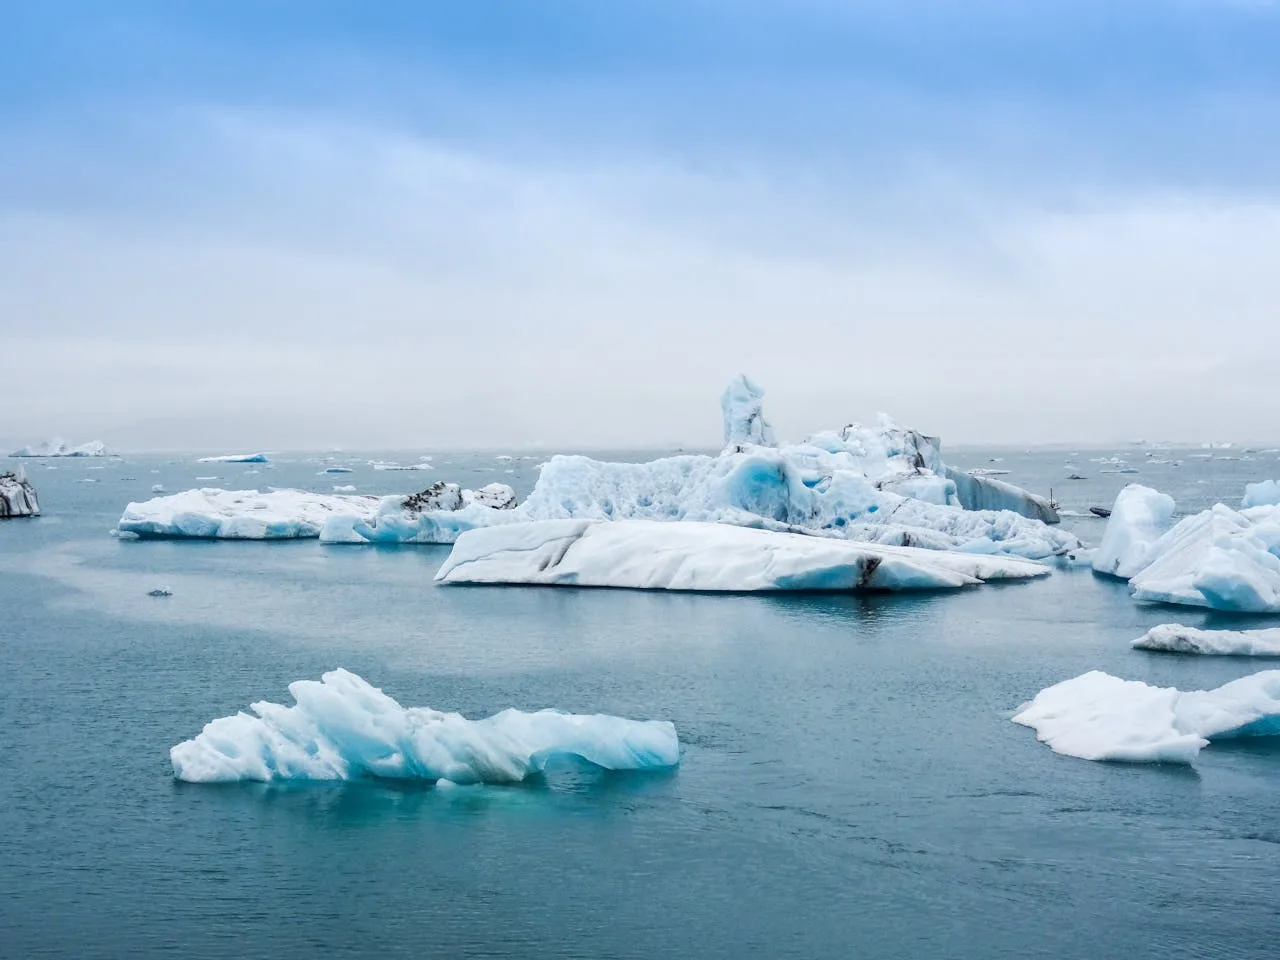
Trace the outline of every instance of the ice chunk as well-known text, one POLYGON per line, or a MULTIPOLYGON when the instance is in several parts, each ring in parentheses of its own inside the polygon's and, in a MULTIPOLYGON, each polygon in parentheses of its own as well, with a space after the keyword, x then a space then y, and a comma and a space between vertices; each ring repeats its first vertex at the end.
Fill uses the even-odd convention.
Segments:
POLYGON ((264 453, 253 453, 249 454, 238 454, 200 457, 197 462, 206 463, 224 462, 229 463, 263 463, 268 462, 268 456, 264 453))
POLYGON ((1238 513, 1219 503, 1210 509, 1183 519, 1149 548, 1147 565, 1130 579, 1136 599, 1206 607, 1222 610, 1259 613, 1280 612, 1280 507, 1261 507, 1238 513))
POLYGON ((1093 567, 1097 572, 1126 579, 1133 577, 1148 564, 1152 546, 1172 527, 1175 503, 1172 498, 1151 488, 1137 484, 1129 484, 1119 494, 1112 508, 1102 540, 1094 556, 1093 567))
POLYGON ((375 497, 314 494, 297 490, 276 490, 264 493, 253 490, 229 490, 202 488, 151 499, 145 502, 128 504, 117 526, 118 530, 144 537, 182 537, 236 539, 280 539, 317 537, 326 520, 335 514, 372 516, 380 501, 375 497))
POLYGON ((513 489, 505 484, 493 483, 475 491, 462 489, 457 483, 438 481, 421 492, 407 497, 385 497, 372 515, 333 516, 320 531, 320 541, 328 543, 453 543, 463 531, 518 519, 515 511, 516 499, 513 489))
POLYGON ((763 414, 763 402, 764 391, 744 374, 738 374, 725 389, 721 398, 724 441, 726 445, 741 444, 751 444, 765 446, 776 446, 776 440, 771 426, 763 414))
POLYGON ((1271 670, 1245 677, 1209 691, 1182 692, 1174 688, 1157 688, 1138 681, 1127 681, 1096 670, 1044 689, 1013 717, 1014 722, 1036 729, 1038 739, 1060 754, 1092 760, 1190 763, 1212 739, 1280 733, 1280 670, 1271 670))
POLYGON ((1231 630, 1208 630, 1186 627, 1179 624, 1163 624, 1152 628, 1143 636, 1133 641, 1132 647, 1145 650, 1193 654, 1247 656, 1280 656, 1280 628, 1235 631, 1231 630))
POLYGON ((27 479, 24 472, 20 469, 15 472, 0 472, 0 519, 39 516, 40 510, 35 490, 27 479))
POLYGON ((443 583, 495 583, 588 586, 700 591, 906 590, 955 588, 994 579, 1017 579, 1041 576, 1049 570, 1039 563, 1007 557, 867 544, 719 524, 693 522, 552 520, 519 523, 473 530, 462 534, 434 579, 443 583))
POLYGON ((576 758, 609 770, 654 770, 674 767, 680 759, 676 728, 667 721, 635 721, 607 715, 573 715, 550 710, 527 713, 509 709, 480 721, 423 707, 406 708, 353 673, 339 669, 324 674, 320 681, 300 680, 289 685, 295 706, 261 702, 251 705, 253 714, 242 712, 210 722, 197 737, 174 746, 170 752, 175 778, 193 782, 311 780, 350 780, 370 777, 475 783, 516 783, 542 771, 559 758, 576 758))
POLYGON ((106 455, 105 445, 100 441, 92 441, 76 446, 71 446, 59 437, 50 440, 20 448, 9 455, 13 457, 45 458, 52 457, 100 457, 106 455))
POLYGON ((1280 505, 1280 484, 1275 480, 1270 479, 1257 483, 1247 484, 1242 503, 1242 508, 1265 506, 1280 505))

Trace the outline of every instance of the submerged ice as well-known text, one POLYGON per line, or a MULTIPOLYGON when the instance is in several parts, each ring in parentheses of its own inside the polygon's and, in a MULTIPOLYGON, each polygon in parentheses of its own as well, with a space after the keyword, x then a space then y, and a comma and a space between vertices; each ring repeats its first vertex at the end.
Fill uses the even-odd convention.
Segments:
POLYGON ((196 737, 172 747, 170 756, 176 778, 194 782, 313 780, 351 780, 371 777, 468 783, 516 783, 542 771, 559 759, 578 759, 608 770, 656 770, 678 765, 679 743, 674 725, 665 721, 636 721, 608 715, 577 715, 548 710, 529 713, 509 709, 479 721, 424 707, 405 707, 352 672, 339 669, 324 674, 320 681, 300 680, 289 685, 293 707, 260 701, 244 712, 211 721, 196 737))
POLYGON ((1014 722, 1036 729, 1038 739, 1060 754, 1092 760, 1190 763, 1212 739, 1280 734, 1280 669, 1260 672, 1226 684, 1213 690, 1184 692, 1173 688, 1154 687, 1138 681, 1127 681, 1096 670, 1044 689, 1013 717, 1014 722))
POLYGON ((915 590, 950 589, 997 579, 1021 579, 1045 575, 1049 568, 1036 562, 1014 558, 852 542, 727 525, 695 522, 544 520, 473 530, 462 535, 434 578, 441 583, 521 584, 728 592, 841 590, 915 590))

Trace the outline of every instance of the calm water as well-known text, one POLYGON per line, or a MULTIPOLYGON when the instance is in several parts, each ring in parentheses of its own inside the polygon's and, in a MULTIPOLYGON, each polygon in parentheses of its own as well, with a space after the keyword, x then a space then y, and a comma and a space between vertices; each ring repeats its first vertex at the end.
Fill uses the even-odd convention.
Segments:
MULTIPOLYGON (((1036 583, 915 597, 734 597, 514 588, 435 588, 430 579, 448 548, 323 547, 317 543, 119 542, 106 535, 127 500, 148 498, 150 487, 356 484, 362 492, 406 491, 439 477, 531 487, 536 461, 437 455, 435 473, 315 474, 324 465, 298 457, 264 466, 200 465, 179 457, 28 463, 47 516, 0 526, 0 956, 7 957, 747 957, 1274 958, 1280 933, 1280 747, 1262 742, 1210 746, 1194 768, 1096 764, 1056 756, 1007 717, 1042 687, 1092 668, 1182 688, 1212 687, 1275 662, 1157 656, 1129 650, 1127 642, 1157 622, 1227 625, 1241 621, 1133 603, 1123 586, 1074 569, 1036 583), (167 748, 256 699, 288 700, 286 684, 341 664, 404 702, 484 715, 510 705, 673 719, 683 742, 683 763, 674 775, 563 775, 536 786, 441 792, 421 785, 194 786, 172 780, 167 748), (160 584, 175 596, 147 597, 160 584)), ((1274 453, 1233 461, 1183 457, 1182 467, 1144 464, 1143 451, 1123 451, 1140 475, 1105 474, 1088 459, 1117 452, 961 451, 948 455, 956 465, 1010 469, 1009 480, 1055 493, 1069 510, 1109 503, 1124 482, 1141 479, 1175 495, 1185 510, 1238 500, 1246 481, 1280 474, 1274 453)), ((1082 538, 1097 540, 1100 521, 1071 518, 1082 538)))

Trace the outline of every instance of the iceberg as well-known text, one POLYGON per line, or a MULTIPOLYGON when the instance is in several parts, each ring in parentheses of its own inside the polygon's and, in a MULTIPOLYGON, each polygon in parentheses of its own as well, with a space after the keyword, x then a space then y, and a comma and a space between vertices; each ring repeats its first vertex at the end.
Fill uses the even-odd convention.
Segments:
POLYGON ((1094 560, 1094 570, 1128 579, 1135 599, 1239 612, 1280 613, 1280 505, 1251 507, 1237 511, 1221 504, 1173 523, 1174 502, 1168 497, 1143 486, 1131 485, 1120 492, 1094 560))
POLYGON ((1242 508, 1280 505, 1280 484, 1275 480, 1269 479, 1258 483, 1247 484, 1242 502, 1242 508))
POLYGON ((1147 564, 1130 579, 1135 599, 1206 607, 1219 610, 1258 613, 1280 613, 1280 508, 1259 507, 1238 513, 1219 503, 1208 510, 1184 518, 1150 547, 1147 564))
POLYGON ((316 494, 290 489, 268 491, 201 488, 155 498, 141 503, 129 503, 117 525, 117 531, 145 538, 170 537, 231 539, 280 539, 317 537, 326 521, 335 514, 372 516, 380 501, 376 497, 316 494))
POLYGON ((434 578, 442 584, 518 584, 725 592, 792 591, 915 590, 953 589, 990 580, 1023 579, 1045 575, 1049 568, 1037 562, 1009 557, 861 543, 721 524, 686 521, 618 520, 545 520, 476 529, 463 533, 434 578))
POLYGON ((746 444, 775 447, 776 441, 772 427, 764 417, 763 402, 764 391, 744 374, 738 374, 725 389, 721 398, 723 422, 723 436, 725 445, 746 444))
POLYGON ((1134 648, 1152 651, 1208 655, 1247 656, 1280 656, 1280 628, 1248 630, 1208 630, 1186 627, 1179 624, 1161 624, 1151 629, 1141 637, 1131 642, 1134 648))
POLYGON ((494 522, 490 514, 508 514, 515 503, 515 492, 505 484, 490 484, 476 491, 462 489, 456 484, 440 482, 417 494, 388 496, 355 495, 342 488, 329 495, 293 489, 269 490, 229 490, 205 487, 127 504, 115 531, 150 538, 271 539, 317 538, 333 543, 402 542, 452 542, 462 530, 494 522))
POLYGON ((40 516, 40 510, 35 490, 27 479, 22 469, 15 472, 0 472, 0 519, 40 516))
POLYGON ((996 479, 989 474, 996 472, 1005 473, 1009 471, 975 471, 965 472, 949 467, 944 467, 945 476, 955 484, 957 501, 964 509, 972 511, 989 510, 993 511, 1008 510, 1047 524, 1055 524, 1061 522, 1058 510, 1047 498, 1032 494, 1010 483, 996 479))
POLYGON ((248 454, 236 454, 215 456, 199 457, 197 462, 206 463, 263 463, 268 462, 268 456, 264 453, 252 453, 248 454))
POLYGON ((1014 722, 1037 730, 1037 738, 1059 754, 1093 760, 1191 763, 1212 739, 1280 734, 1280 669, 1260 672, 1226 684, 1214 690, 1185 692, 1172 688, 1153 687, 1138 681, 1127 681, 1096 670, 1044 689, 1012 718, 1014 722))
POLYGON ((9 456, 17 458, 83 457, 100 457, 106 455, 105 445, 100 441, 92 441, 76 446, 71 446, 59 437, 50 440, 24 447, 12 452, 9 456))
POLYGON ((1151 488, 1138 484, 1129 484, 1121 490, 1111 510, 1102 540, 1094 555, 1093 570, 1103 574, 1128 579, 1143 569, 1147 563, 1152 547, 1172 526, 1175 501, 1170 497, 1151 488))
POLYGON ((407 497, 385 497, 371 514, 359 513, 335 515, 328 519, 319 533, 319 540, 326 543, 454 543, 464 531, 505 522, 515 516, 516 496, 510 485, 491 483, 477 490, 463 490, 458 483, 438 481, 421 492, 407 497))
POLYGON ((213 720, 196 737, 172 747, 170 757, 176 779, 193 782, 386 779, 445 780, 458 784, 517 783, 541 772, 559 759, 578 759, 608 770, 662 770, 679 764, 679 743, 675 727, 669 721, 638 721, 605 715, 576 715, 550 710, 529 713, 508 709, 480 721, 424 707, 405 707, 352 672, 340 669, 323 674, 321 681, 301 680, 288 685, 296 705, 257 702, 246 712, 213 720))

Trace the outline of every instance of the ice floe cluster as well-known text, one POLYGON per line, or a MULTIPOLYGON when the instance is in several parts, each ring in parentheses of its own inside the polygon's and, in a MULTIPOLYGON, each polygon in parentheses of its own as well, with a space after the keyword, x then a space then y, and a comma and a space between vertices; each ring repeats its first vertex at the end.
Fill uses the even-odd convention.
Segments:
POLYGON ((1173 522, 1174 500, 1147 487, 1131 485, 1122 490, 1111 513, 1101 546, 1093 558, 1095 571, 1128 579, 1135 599, 1254 613, 1280 613, 1280 504, 1265 504, 1270 488, 1265 484, 1251 485, 1244 502, 1258 504, 1235 510, 1223 504, 1173 522))
POLYGON ((464 784, 520 782, 562 759, 580 760, 608 770, 656 770, 675 766, 679 761, 679 743, 675 727, 667 721, 636 721, 608 715, 575 715, 549 710, 528 713, 509 709, 479 721, 424 707, 405 707, 352 672, 341 669, 323 674, 321 681, 301 680, 289 685, 295 706, 258 701, 246 712, 213 720, 194 738, 174 746, 169 753, 176 778, 194 782, 314 780, 350 780, 366 778, 414 779, 464 784))
POLYGON ((645 520, 547 520, 473 530, 462 535, 435 578, 444 583, 532 584, 700 591, 750 592, 759 591, 927 590, 956 588, 992 580, 1026 579, 1048 574, 1046 565, 1018 558, 853 542, 693 521, 674 523, 645 520))
POLYGON ((91 441, 74 447, 59 437, 49 440, 23 447, 10 453, 10 457, 29 458, 77 457, 100 457, 106 455, 105 445, 100 441, 91 441))
POLYGON ((16 472, 0 472, 0 519, 38 516, 41 512, 35 490, 20 469, 16 472))
MULTIPOLYGON (((1043 559, 1065 555, 1081 546, 1075 535, 1055 527, 1058 516, 1048 501, 1002 481, 955 471, 942 461, 939 440, 899 426, 884 415, 874 428, 850 424, 839 430, 819 433, 798 444, 778 445, 762 409, 763 390, 741 375, 726 388, 721 401, 726 448, 717 456, 682 455, 643 463, 611 463, 580 456, 554 456, 543 466, 529 498, 517 505, 509 487, 498 483, 469 493, 455 484, 437 484, 413 497, 388 497, 374 507, 343 511, 335 505, 319 531, 320 540, 332 543, 395 542, 451 543, 469 529, 541 520, 627 520, 696 521, 870 543, 1043 559)), ((129 513, 159 517, 172 511, 174 503, 131 504, 119 528, 145 534, 129 513)), ((310 525, 298 524, 299 536, 315 536, 310 525)), ((185 535, 175 523, 166 535, 185 535)))

